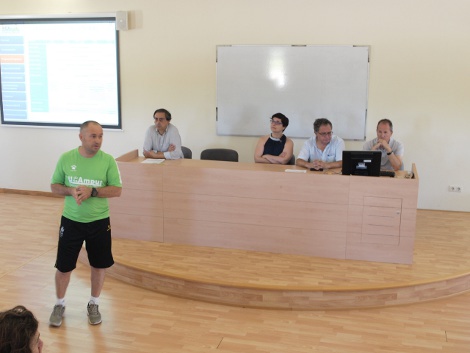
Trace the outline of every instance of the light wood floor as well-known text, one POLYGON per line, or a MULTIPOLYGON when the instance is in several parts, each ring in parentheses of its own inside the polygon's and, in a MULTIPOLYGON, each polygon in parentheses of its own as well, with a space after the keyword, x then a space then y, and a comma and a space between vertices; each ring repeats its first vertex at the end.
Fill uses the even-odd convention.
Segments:
MULTIPOLYGON (((79 264, 72 278, 67 297, 67 310, 63 325, 58 329, 48 327, 47 321, 54 302, 54 265, 58 219, 63 200, 47 197, 0 193, 0 310, 22 303, 34 311, 40 321, 41 336, 45 342, 44 352, 205 352, 324 352, 328 353, 375 352, 380 353, 403 352, 438 352, 453 353, 470 352, 470 293, 465 293, 449 298, 423 303, 376 309, 294 311, 240 308, 177 298, 132 286, 108 277, 102 295, 100 309, 103 315, 103 323, 95 328, 87 324, 85 307, 89 296, 89 270, 86 265, 79 264)), ((440 245, 424 251, 422 260, 435 267, 428 275, 445 275, 449 272, 462 274, 469 270, 470 215, 466 213, 455 213, 420 211, 418 215, 418 227, 429 225, 430 238, 421 240, 424 248, 434 241, 440 245), (444 216, 440 224, 431 226, 431 221, 444 216), (438 235, 450 231, 451 236, 445 239, 438 235)), ((390 270, 383 274, 384 283, 394 270, 390 270)), ((370 274, 365 272, 361 281, 368 281, 370 274)), ((350 276, 347 272, 341 281, 348 281, 350 276)))

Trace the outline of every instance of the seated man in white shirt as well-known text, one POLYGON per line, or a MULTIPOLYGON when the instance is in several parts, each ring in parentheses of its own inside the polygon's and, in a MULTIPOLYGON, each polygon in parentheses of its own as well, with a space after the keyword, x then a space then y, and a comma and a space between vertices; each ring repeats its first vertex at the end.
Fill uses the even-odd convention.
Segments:
POLYGON ((181 146, 181 138, 177 129, 174 125, 170 123, 171 115, 169 111, 165 109, 157 109, 154 113, 154 125, 150 126, 147 130, 144 142, 143 150, 143 154, 146 158, 163 159, 177 159, 184 158, 181 146))
POLYGON ((315 136, 305 141, 296 161, 297 166, 318 170, 334 168, 340 168, 342 165, 342 153, 345 148, 345 143, 340 137, 333 135, 332 124, 328 119, 320 118, 321 119, 316 119, 313 125, 315 136))
POLYGON ((403 161, 404 149, 403 144, 392 137, 393 131, 393 123, 388 119, 383 119, 378 122, 376 132, 378 137, 366 142, 363 147, 364 150, 377 150, 382 152, 381 167, 382 170, 397 170, 401 169, 403 161))

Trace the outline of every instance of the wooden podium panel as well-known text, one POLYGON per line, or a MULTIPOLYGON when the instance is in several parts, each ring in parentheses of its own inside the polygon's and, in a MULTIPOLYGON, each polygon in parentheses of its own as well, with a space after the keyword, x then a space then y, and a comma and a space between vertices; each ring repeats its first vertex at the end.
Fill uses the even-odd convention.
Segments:
POLYGON ((346 258, 350 259, 411 264, 413 260, 414 241, 416 226, 416 216, 418 192, 418 185, 417 172, 414 166, 413 174, 416 178, 411 179, 401 178, 372 178, 351 176, 350 191, 348 233, 348 240, 346 258))
POLYGON ((239 249, 270 252, 334 258, 345 259, 346 234, 341 232, 323 231, 308 229, 286 228, 246 224, 224 223, 219 222, 188 220, 165 220, 165 242, 172 243, 225 248, 239 249))
POLYGON ((120 238, 130 238, 138 240, 158 241, 163 243, 163 218, 164 214, 162 198, 163 198, 163 185, 162 181, 163 177, 162 169, 155 165, 147 164, 126 163, 127 161, 134 160, 138 157, 137 150, 120 157, 122 162, 118 161, 119 168, 123 185, 121 197, 109 199, 109 204, 112 215, 112 231, 113 237, 120 238))
POLYGON ((416 216, 418 185, 416 170, 414 179, 404 179, 404 173, 395 178, 378 178, 338 175, 338 171, 312 172, 293 166, 194 160, 167 160, 160 164, 140 163, 145 159, 138 156, 137 149, 117 159, 123 181, 123 192, 120 198, 110 199, 110 206, 113 217, 113 236, 125 238, 202 246, 230 248, 346 259, 404 263, 412 263, 416 216), (301 171, 288 173, 286 169, 301 171))
POLYGON ((322 204, 317 202, 300 202, 280 200, 276 200, 274 208, 272 200, 256 199, 233 197, 223 197, 212 195, 169 193, 164 192, 165 219, 179 219, 209 221, 227 224, 243 224, 276 227, 290 229, 315 229, 327 231, 345 232, 347 228, 347 205, 322 204))
POLYGON ((341 176, 309 173, 285 173, 286 169, 300 168, 293 166, 269 165, 260 166, 260 164, 213 161, 186 160, 166 161, 163 184, 173 186, 169 188, 165 188, 165 192, 179 192, 187 194, 230 196, 253 199, 273 200, 273 204, 278 200, 286 200, 310 202, 314 201, 333 204, 347 204, 349 199, 349 181, 341 176), (240 169, 233 168, 234 165, 240 167, 240 169), (316 182, 311 182, 314 177, 316 182), (224 165, 228 168, 220 168, 224 165), (335 182, 331 183, 333 177, 335 182))

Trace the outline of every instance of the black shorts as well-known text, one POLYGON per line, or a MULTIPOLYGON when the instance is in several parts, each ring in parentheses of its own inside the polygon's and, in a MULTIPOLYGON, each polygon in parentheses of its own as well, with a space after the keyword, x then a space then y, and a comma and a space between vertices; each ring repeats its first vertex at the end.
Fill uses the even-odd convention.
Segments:
POLYGON ((61 272, 68 272, 75 269, 77 260, 84 241, 85 241, 89 262, 92 267, 99 268, 110 268, 114 263, 111 248, 111 229, 109 217, 104 219, 88 223, 83 223, 74 221, 62 216, 59 232, 59 238, 57 256, 55 267, 61 272))

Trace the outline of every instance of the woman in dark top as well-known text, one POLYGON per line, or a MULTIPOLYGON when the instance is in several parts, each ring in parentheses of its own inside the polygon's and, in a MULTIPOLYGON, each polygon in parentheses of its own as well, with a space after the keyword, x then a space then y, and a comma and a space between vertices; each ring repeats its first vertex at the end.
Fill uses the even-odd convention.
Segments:
POLYGON ((275 113, 270 120, 271 124, 271 135, 262 136, 258 141, 256 148, 255 147, 254 159, 256 163, 288 164, 293 154, 293 141, 285 136, 283 133, 289 123, 289 119, 281 113, 275 113))

